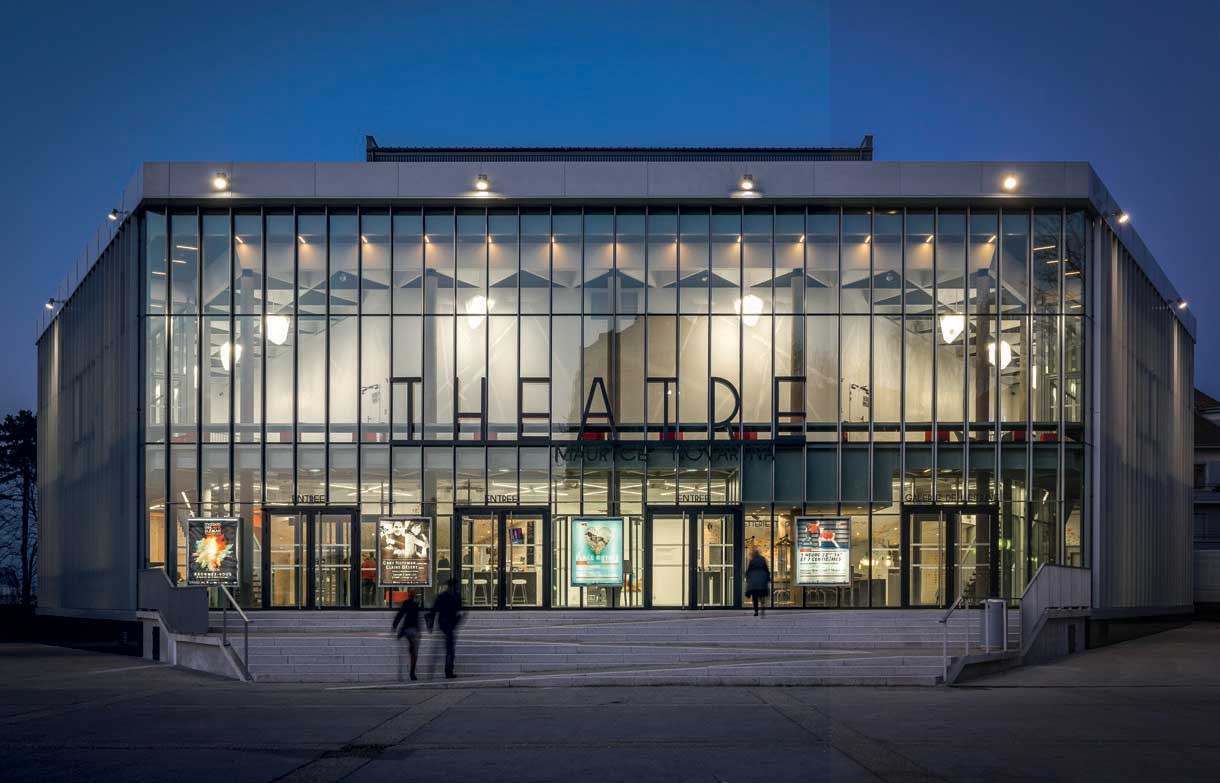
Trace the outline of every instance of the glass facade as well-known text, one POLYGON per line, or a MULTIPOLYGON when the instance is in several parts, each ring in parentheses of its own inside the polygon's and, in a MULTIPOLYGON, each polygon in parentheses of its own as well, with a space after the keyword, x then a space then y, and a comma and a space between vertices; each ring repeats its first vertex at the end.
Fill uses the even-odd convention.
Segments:
POLYGON ((150 209, 141 214, 146 561, 182 575, 188 515, 242 516, 244 575, 240 598, 245 605, 384 606, 392 596, 370 584, 376 521, 383 514, 427 515, 436 521, 436 582, 458 575, 472 605, 581 607, 706 606, 739 604, 742 559, 756 546, 773 566, 775 606, 942 606, 963 592, 1017 598, 1040 563, 1088 564, 1088 246, 1093 218, 1082 210, 879 206, 868 207, 567 206, 477 209, 361 207, 150 209), (816 590, 791 586, 791 540, 796 516, 850 516, 852 587, 816 590), (622 588, 569 587, 565 519, 577 514, 624 516, 628 562, 622 588))

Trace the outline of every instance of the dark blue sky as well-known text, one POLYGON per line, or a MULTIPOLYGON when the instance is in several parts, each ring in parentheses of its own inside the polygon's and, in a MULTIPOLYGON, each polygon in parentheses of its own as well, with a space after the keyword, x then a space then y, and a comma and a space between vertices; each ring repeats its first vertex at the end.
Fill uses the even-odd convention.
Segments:
POLYGON ((1220 175, 1220 3, 1212 1, 1057 3, 739 3, 541 4, 247 3, 99 3, 53 11, 26 2, 9 8, 0 35, 0 147, 6 186, 0 192, 6 284, 0 288, 0 323, 13 338, 4 360, 0 412, 35 405, 34 326, 42 308, 142 160, 362 160, 364 133, 399 145, 853 145, 867 132, 876 135, 877 159, 1062 159, 1091 161, 1200 319, 1197 384, 1220 393, 1220 302, 1216 301, 1217 203, 1209 201, 1220 175))

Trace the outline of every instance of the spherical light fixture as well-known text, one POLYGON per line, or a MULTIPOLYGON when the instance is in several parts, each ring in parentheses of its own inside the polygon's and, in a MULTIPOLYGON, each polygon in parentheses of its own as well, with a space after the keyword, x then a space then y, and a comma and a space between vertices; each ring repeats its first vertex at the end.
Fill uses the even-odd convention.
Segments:
POLYGON ((940 317, 940 328, 944 342, 947 344, 953 344, 963 332, 965 328, 965 316, 957 314, 947 314, 940 317))
POLYGON ((227 174, 223 172, 216 172, 212 179, 212 187, 217 191, 226 191, 229 187, 230 182, 227 174))
POLYGON ((467 317, 468 325, 471 330, 477 330, 484 321, 487 315, 494 307, 494 300, 479 294, 470 298, 465 305, 465 310, 467 317))
POLYGON ((753 191, 755 188, 755 184, 751 174, 744 174, 741 178, 739 184, 739 189, 743 191, 753 191))
POLYGON ((278 346, 284 344, 288 337, 291 325, 289 318, 282 315, 269 315, 266 320, 266 332, 267 340, 271 343, 278 346))
POLYGON ((220 346, 219 353, 221 362, 223 369, 227 372, 231 370, 232 365, 240 361, 242 354, 242 346, 239 344, 235 345, 227 341, 220 346))
POLYGON ((758 297, 752 294, 748 294, 743 298, 735 300, 735 311, 737 315, 741 316, 745 325, 752 327, 758 324, 764 305, 763 301, 758 297))
MULTIPOLYGON (((1010 364, 1012 360, 1012 349, 1010 344, 1006 340, 1001 340, 999 352, 1000 370, 1006 369, 1010 364)), ((996 346, 994 341, 988 342, 988 359, 990 364, 994 366, 996 363, 996 346)))
POLYGON ((1002 186, 1005 191, 1013 191, 1018 187, 1019 183, 1017 177, 1011 174, 1004 177, 1002 182, 1002 186))
POLYGON ((490 184, 488 177, 484 174, 479 174, 476 179, 475 184, 475 189, 481 192, 485 192, 489 190, 490 184))

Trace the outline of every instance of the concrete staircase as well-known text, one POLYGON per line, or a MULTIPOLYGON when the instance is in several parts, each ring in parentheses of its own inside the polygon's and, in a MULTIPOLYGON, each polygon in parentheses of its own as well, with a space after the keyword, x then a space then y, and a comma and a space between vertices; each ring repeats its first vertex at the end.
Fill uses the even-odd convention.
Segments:
MULTIPOLYGON (((491 686, 628 685, 654 684, 789 685, 934 685, 941 679, 943 630, 940 611, 773 611, 758 619, 747 611, 560 611, 469 612, 458 636, 457 681, 440 680, 443 649, 439 634, 425 634, 421 644, 420 685, 491 686)), ((402 647, 389 633, 393 612, 270 612, 252 613, 249 669, 257 682, 386 683, 397 681, 402 647)), ((949 651, 956 656, 977 648, 978 611, 956 614, 949 626, 949 651)), ((1010 647, 1018 645, 1019 618, 1014 611, 1009 616, 1010 647)), ((211 618, 217 632, 220 615, 211 618)))

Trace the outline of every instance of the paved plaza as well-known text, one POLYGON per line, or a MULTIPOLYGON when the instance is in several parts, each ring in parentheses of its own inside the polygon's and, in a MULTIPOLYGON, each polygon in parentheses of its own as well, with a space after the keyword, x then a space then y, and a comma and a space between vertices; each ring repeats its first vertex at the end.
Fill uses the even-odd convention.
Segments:
POLYGON ((792 687, 468 688, 372 687, 294 684, 243 684, 129 658, 28 644, 0 645, 0 757, 5 781, 113 780, 238 781, 462 781, 735 781, 1088 780, 1213 780, 1220 757, 1215 729, 1220 723, 1220 624, 1199 624, 1092 652, 1048 666, 1021 670, 953 688, 792 687))

